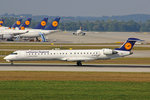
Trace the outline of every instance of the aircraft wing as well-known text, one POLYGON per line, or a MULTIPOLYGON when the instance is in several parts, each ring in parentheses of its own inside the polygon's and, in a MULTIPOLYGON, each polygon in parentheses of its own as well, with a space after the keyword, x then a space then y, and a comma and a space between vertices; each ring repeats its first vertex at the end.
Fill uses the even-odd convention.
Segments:
POLYGON ((68 58, 63 58, 60 60, 71 61, 86 61, 95 60, 95 58, 91 58, 81 57, 70 57, 68 58))

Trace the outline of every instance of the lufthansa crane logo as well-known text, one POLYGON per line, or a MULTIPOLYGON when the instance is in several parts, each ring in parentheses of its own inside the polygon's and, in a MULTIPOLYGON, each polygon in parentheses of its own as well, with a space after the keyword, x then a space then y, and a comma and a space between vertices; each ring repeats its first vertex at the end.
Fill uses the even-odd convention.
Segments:
POLYGON ((22 25, 21 30, 25 30, 25 26, 24 28, 22 25))
POLYGON ((30 24, 30 21, 26 21, 25 24, 28 25, 30 24))
POLYGON ((125 48, 126 50, 130 50, 132 48, 132 44, 128 42, 128 43, 125 44, 125 48))
POLYGON ((3 21, 0 21, 0 24, 3 24, 3 21))
POLYGON ((41 26, 46 26, 46 22, 44 21, 42 21, 41 24, 41 26))
POLYGON ((19 21, 17 21, 16 24, 19 25, 22 23, 19 21))
POLYGON ((53 27, 57 27, 58 26, 58 22, 57 21, 53 21, 52 24, 53 27))

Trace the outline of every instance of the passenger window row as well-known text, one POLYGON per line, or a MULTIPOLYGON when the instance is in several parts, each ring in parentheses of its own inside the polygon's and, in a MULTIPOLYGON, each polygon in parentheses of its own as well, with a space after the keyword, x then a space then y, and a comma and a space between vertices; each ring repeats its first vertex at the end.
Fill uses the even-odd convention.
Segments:
POLYGON ((64 55, 71 54, 69 55, 74 54, 82 54, 80 55, 85 54, 98 54, 98 52, 73 52, 75 53, 71 52, 69 53, 26 53, 29 55, 64 55))

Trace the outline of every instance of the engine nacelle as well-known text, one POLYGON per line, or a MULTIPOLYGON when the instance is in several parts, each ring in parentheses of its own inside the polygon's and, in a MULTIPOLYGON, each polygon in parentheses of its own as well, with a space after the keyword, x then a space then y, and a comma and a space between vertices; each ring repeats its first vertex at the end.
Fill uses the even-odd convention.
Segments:
POLYGON ((87 33, 82 33, 82 37, 83 36, 87 33))
POLYGON ((78 35, 75 33, 73 33, 73 35, 78 35))
POLYGON ((103 49, 103 54, 108 55, 117 54, 118 52, 111 49, 103 49))

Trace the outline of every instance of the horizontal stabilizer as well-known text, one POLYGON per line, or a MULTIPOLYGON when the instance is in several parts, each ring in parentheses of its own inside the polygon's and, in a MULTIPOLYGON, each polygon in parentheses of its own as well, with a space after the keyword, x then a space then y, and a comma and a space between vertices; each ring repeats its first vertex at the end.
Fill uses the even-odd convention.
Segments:
POLYGON ((145 41, 137 38, 128 38, 128 41, 145 41))

